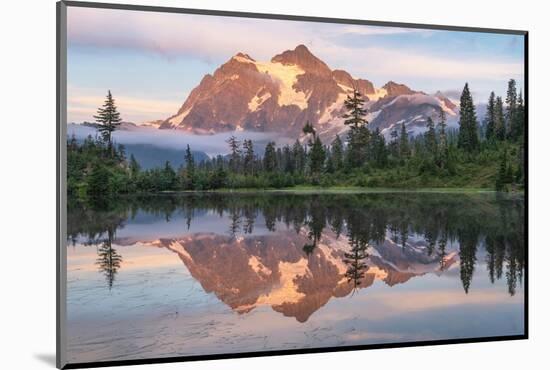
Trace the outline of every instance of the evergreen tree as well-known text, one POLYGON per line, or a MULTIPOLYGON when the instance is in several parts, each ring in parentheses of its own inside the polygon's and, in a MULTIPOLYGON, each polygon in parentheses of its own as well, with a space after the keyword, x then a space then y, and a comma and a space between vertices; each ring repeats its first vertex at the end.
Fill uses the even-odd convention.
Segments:
POLYGON ((426 148, 428 152, 428 154, 434 157, 437 155, 437 144, 436 133, 434 123, 432 118, 428 116, 427 122, 427 126, 428 130, 425 134, 425 138, 426 148))
POLYGON ((377 127, 371 137, 369 146, 371 154, 370 155, 371 158, 378 167, 383 167, 387 164, 388 154, 386 146, 386 142, 384 137, 381 133, 378 127, 377 127))
POLYGON ((305 135, 313 134, 312 135, 314 138, 316 135, 316 131, 312 124, 308 121, 307 121, 302 130, 305 135))
POLYGON ((438 131, 439 137, 437 151, 437 164, 440 168, 449 167, 449 149, 447 143, 446 120, 446 115, 443 109, 440 109, 440 113, 437 128, 438 126, 438 131))
POLYGON ((401 126, 401 130, 399 144, 399 150, 400 158, 403 160, 408 158, 410 154, 409 141, 409 139, 407 131, 404 123, 402 123, 401 126))
POLYGON ((122 121, 120 114, 117 109, 114 98, 113 98, 110 90, 109 90, 104 103, 102 107, 98 108, 97 113, 94 117, 96 121, 99 125, 98 131, 99 131, 103 139, 108 145, 109 150, 111 151, 112 143, 112 134, 118 127, 122 121))
POLYGON ((189 145, 187 145, 185 154, 184 158, 186 165, 186 171, 189 175, 193 175, 195 170, 195 163, 194 158, 189 145))
POLYGON ((96 164, 93 168, 88 178, 88 185, 86 189, 88 196, 94 200, 103 199, 110 196, 110 191, 109 180, 111 176, 108 169, 104 165, 100 164, 96 164))
POLYGON ((296 172, 300 174, 303 174, 305 167, 306 158, 306 154, 304 148, 297 139, 293 146, 292 150, 292 154, 294 161, 294 167, 296 172))
POLYGON ((241 155, 240 143, 235 136, 232 135, 226 142, 228 143, 230 149, 230 153, 229 166, 231 170, 233 173, 237 173, 239 171, 240 163, 240 153, 241 155))
POLYGON ((346 155, 346 165, 350 168, 358 168, 366 164, 369 153, 371 153, 370 147, 371 143, 371 134, 369 130, 366 126, 361 126, 357 128, 352 126, 348 134, 348 145, 346 155))
POLYGON ((326 155, 325 166, 325 171, 328 173, 334 173, 335 171, 335 167, 333 161, 333 157, 329 146, 325 146, 324 150, 325 150, 326 155))
POLYGON ((121 144, 118 145, 118 149, 115 153, 115 157, 116 156, 118 160, 123 161, 124 161, 126 157, 126 153, 125 146, 121 144))
POLYGON ((175 172, 169 161, 166 161, 163 169, 161 175, 160 184, 160 188, 159 190, 163 191, 170 190, 174 190, 176 187, 177 177, 175 172))
POLYGON ((524 166, 525 166, 524 146, 523 142, 520 142, 519 149, 517 155, 517 162, 518 164, 516 174, 516 182, 523 185, 524 181, 524 174, 525 170, 524 166))
POLYGON ((469 90, 468 83, 466 83, 461 96, 460 103, 459 133, 458 147, 468 152, 473 152, 479 150, 478 126, 474 104, 469 90))
POLYGON ((345 118, 344 124, 349 125, 356 129, 364 125, 367 125, 368 123, 365 118, 366 114, 366 109, 363 108, 365 102, 360 93, 355 88, 352 96, 348 95, 344 103, 347 113, 343 115, 344 120, 345 118))
POLYGON ((186 189, 192 189, 194 188, 195 178, 195 165, 194 158, 189 145, 187 145, 187 146, 184 159, 186 164, 185 169, 186 178, 185 179, 185 185, 184 185, 186 189))
POLYGON ((277 163, 276 154, 275 143, 273 142, 269 142, 266 146, 263 160, 264 164, 264 170, 267 172, 274 172, 277 168, 277 163))
POLYGON ((283 148, 282 153, 282 170, 286 173, 293 173, 294 171, 294 162, 292 157, 292 153, 291 149, 289 145, 285 145, 283 148))
POLYGON ((518 140, 523 138, 524 129, 525 123, 525 112, 523 99, 521 91, 520 92, 517 99, 517 104, 514 118, 512 122, 511 131, 511 136, 514 140, 518 140))
POLYGON ((135 158, 133 154, 132 155, 131 153, 129 166, 131 178, 135 179, 138 175, 140 171, 141 168, 139 164, 135 158))
POLYGON ((506 136, 506 132, 504 116, 504 111, 502 99, 500 96, 496 98, 495 109, 495 137, 499 140, 504 140, 506 136))
POLYGON ((399 135, 398 131, 394 129, 394 130, 391 131, 390 136, 390 141, 389 146, 390 146, 389 150, 392 157, 397 158, 399 157, 399 135))
POLYGON ((317 176, 322 172, 326 156, 324 148, 322 143, 318 136, 316 136, 312 145, 311 146, 311 150, 309 154, 310 162, 310 168, 312 175, 317 176))
POLYGON ((446 115, 444 110, 440 109, 439 119, 438 124, 439 136, 438 149, 439 153, 442 153, 447 150, 447 143, 446 122, 446 115))
POLYGON ((333 168, 335 171, 339 171, 342 167, 343 162, 344 150, 343 144, 338 134, 337 134, 335 139, 332 141, 331 146, 331 160, 333 168))
POLYGON ((490 141, 494 139, 496 134, 496 108, 495 95, 492 91, 490 95, 488 101, 486 114, 484 123, 485 127, 485 134, 486 140, 490 141))
POLYGON ((279 147, 277 147, 276 150, 276 160, 277 166, 276 170, 280 172, 282 172, 284 168, 284 162, 282 149, 279 147))
POLYGON ((243 144, 244 154, 243 162, 244 170, 245 174, 250 174, 248 175, 254 174, 254 165, 255 157, 253 145, 252 140, 244 140, 243 144))
POLYGON ((506 190, 506 185, 513 183, 513 176, 512 169, 509 163, 508 158, 508 154, 506 146, 501 155, 500 163, 495 186, 496 190, 499 191, 506 190))
POLYGON ((506 135, 507 137, 512 135, 512 131, 515 125, 515 121, 517 117, 517 98, 516 81, 513 79, 509 79, 508 86, 505 103, 506 101, 505 121, 506 135))
POLYGON ((227 173, 224 168, 219 162, 211 177, 209 182, 212 189, 217 189, 224 188, 227 184, 227 173))
POLYGON ((370 133, 366 126, 368 123, 365 118, 366 114, 366 109, 363 107, 365 102, 358 90, 354 88, 353 95, 348 95, 344 103, 347 112, 342 117, 345 119, 344 124, 349 125, 351 129, 348 134, 348 145, 346 159, 347 166, 353 168, 361 166, 365 163, 370 139, 370 133))

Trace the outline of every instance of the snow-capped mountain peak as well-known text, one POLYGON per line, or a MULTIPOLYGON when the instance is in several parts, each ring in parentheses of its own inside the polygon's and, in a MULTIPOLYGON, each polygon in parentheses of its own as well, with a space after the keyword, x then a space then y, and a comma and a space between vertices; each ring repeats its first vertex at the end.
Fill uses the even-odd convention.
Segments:
POLYGON ((427 117, 442 109, 451 117, 456 115, 456 105, 440 92, 432 96, 414 90, 403 84, 392 81, 377 89, 370 80, 352 77, 349 72, 339 69, 332 70, 328 65, 316 56, 304 45, 298 45, 292 50, 287 50, 266 61, 260 61, 243 52, 237 53, 210 75, 204 76, 198 86, 194 88, 178 111, 160 124, 160 129, 180 129, 199 134, 207 134, 240 130, 273 132, 292 137, 299 137, 303 125, 309 120, 323 137, 329 138, 348 129, 343 123, 344 103, 346 97, 356 89, 362 94, 365 100, 371 127, 386 132, 397 124, 405 123, 415 129, 425 125, 427 117))

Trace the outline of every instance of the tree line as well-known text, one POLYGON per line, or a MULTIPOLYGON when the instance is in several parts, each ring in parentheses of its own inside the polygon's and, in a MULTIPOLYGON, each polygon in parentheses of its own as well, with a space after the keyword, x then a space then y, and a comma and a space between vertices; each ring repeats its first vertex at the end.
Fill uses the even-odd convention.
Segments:
POLYGON ((89 137, 81 143, 73 137, 68 140, 68 177, 69 193, 92 197, 124 193, 194 190, 209 190, 227 188, 282 188, 302 185, 325 186, 400 187, 410 188, 431 187, 465 187, 494 188, 498 190, 522 189, 524 185, 524 143, 526 128, 524 103, 521 92, 517 93, 516 82, 511 79, 504 100, 492 92, 488 99, 486 115, 480 124, 469 87, 466 82, 460 98, 458 129, 448 129, 445 108, 439 108, 433 116, 428 117, 424 134, 411 136, 404 123, 392 128, 388 141, 378 128, 371 129, 366 118, 365 100, 356 89, 344 102, 346 112, 343 116, 344 124, 350 128, 344 137, 337 135, 329 143, 324 143, 312 124, 307 121, 303 128, 303 135, 292 144, 277 145, 272 140, 262 150, 248 138, 241 141, 232 135, 227 141, 229 153, 196 163, 188 144, 185 153, 185 164, 177 169, 168 162, 161 168, 143 170, 133 156, 127 158, 123 145, 114 145, 112 136, 122 121, 111 92, 95 117, 98 123, 100 137, 89 137))

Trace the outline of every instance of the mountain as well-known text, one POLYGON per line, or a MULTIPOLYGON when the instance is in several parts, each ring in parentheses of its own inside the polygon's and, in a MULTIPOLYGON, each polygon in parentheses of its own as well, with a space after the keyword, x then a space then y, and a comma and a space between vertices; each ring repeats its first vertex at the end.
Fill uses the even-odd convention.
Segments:
POLYGON ((403 84, 391 81, 377 89, 370 80, 352 77, 347 71, 337 69, 333 70, 324 62, 311 53, 305 45, 298 45, 295 49, 282 52, 267 62, 258 61, 244 53, 238 53, 211 74, 207 74, 191 92, 179 110, 160 124, 159 129, 177 129, 199 134, 208 134, 243 130, 273 132, 292 137, 299 136, 305 123, 309 120, 323 137, 329 137, 347 130, 342 117, 344 99, 356 88, 363 94, 371 128, 379 128, 385 135, 403 122, 411 132, 423 131, 428 116, 437 116, 440 109, 444 109, 452 124, 456 116, 456 105, 440 92, 433 95, 414 90, 403 84))

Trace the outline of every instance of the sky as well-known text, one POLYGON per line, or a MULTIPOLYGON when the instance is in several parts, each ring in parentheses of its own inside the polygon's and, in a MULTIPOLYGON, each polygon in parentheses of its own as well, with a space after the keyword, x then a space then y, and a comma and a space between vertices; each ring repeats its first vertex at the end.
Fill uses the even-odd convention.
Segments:
POLYGON ((521 90, 524 80, 524 51, 523 36, 515 35, 337 24, 281 20, 260 19, 68 7, 68 122, 93 121, 93 114, 102 103, 109 88, 113 94, 125 121, 138 123, 167 118, 176 113, 191 91, 207 73, 211 73, 238 52, 246 53, 256 60, 267 61, 277 54, 303 44, 332 69, 344 69, 354 77, 368 79, 378 88, 391 80, 428 93, 442 92, 457 100, 465 82, 469 83, 476 104, 484 103, 492 90, 498 95, 505 95, 507 80, 515 78, 521 90))

